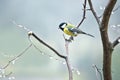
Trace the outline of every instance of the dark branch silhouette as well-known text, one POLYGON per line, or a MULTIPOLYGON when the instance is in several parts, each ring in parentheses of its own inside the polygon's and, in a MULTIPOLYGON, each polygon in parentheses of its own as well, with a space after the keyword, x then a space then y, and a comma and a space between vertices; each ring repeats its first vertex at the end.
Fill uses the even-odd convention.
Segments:
POLYGON ((31 31, 29 31, 28 34, 28 36, 33 36, 34 37, 41 43, 50 49, 60 57, 66 59, 66 56, 62 55, 56 50, 45 42, 38 37, 35 35, 37 34, 35 34, 31 31))
POLYGON ((112 44, 113 48, 117 46, 120 42, 120 37, 118 37, 112 44))
POLYGON ((117 5, 119 6, 112 11, 115 12, 120 8, 120 5, 117 5))
POLYGON ((85 18, 86 14, 86 10, 87 0, 84 0, 83 9, 83 17, 79 24, 78 23, 77 28, 79 28, 81 24, 82 24, 86 17, 85 18))
POLYGON ((99 78, 97 74, 98 72, 100 76, 100 80, 102 80, 102 73, 100 72, 100 68, 99 70, 97 66, 93 64, 92 68, 93 67, 95 69, 97 80, 99 80, 99 78))
POLYGON ((96 12, 95 11, 93 6, 91 0, 88 0, 89 6, 90 6, 90 10, 91 10, 100 28, 100 25, 101 27, 100 22, 99 17, 98 17, 96 12))

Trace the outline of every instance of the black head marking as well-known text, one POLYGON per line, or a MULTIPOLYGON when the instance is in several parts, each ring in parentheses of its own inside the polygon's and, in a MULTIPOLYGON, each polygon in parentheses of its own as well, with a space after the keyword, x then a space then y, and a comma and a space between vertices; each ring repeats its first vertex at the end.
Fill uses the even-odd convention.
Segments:
POLYGON ((62 22, 59 26, 59 27, 63 32, 64 27, 68 24, 66 22, 62 22))

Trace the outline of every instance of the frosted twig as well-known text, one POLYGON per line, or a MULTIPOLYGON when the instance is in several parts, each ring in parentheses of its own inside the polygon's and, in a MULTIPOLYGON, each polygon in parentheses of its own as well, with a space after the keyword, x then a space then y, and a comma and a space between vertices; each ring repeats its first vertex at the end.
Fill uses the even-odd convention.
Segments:
POLYGON ((99 80, 98 74, 98 72, 100 76, 100 80, 102 80, 102 73, 100 72, 100 68, 99 70, 97 66, 93 64, 92 66, 94 69, 96 74, 97 80, 99 80))
POLYGON ((30 45, 19 54, 15 57, 9 61, 8 62, 3 68, 2 66, 2 69, 6 69, 10 64, 11 63, 16 60, 24 54, 32 45, 31 43, 30 45))

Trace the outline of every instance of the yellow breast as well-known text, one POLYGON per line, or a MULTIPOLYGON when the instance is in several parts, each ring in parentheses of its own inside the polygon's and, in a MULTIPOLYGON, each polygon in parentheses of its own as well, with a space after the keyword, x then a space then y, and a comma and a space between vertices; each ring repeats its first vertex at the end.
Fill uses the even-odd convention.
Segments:
POLYGON ((66 33, 68 35, 73 36, 77 36, 77 34, 75 34, 69 31, 68 28, 64 28, 64 33, 66 33))

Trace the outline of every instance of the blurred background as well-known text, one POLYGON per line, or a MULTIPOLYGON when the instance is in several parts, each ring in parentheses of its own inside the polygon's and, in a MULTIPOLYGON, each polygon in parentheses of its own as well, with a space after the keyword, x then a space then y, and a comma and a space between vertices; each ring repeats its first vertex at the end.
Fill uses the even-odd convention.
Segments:
MULTIPOLYGON (((27 31, 22 28, 16 26, 12 21, 15 21, 16 23, 26 27, 35 33, 43 40, 49 44, 62 54, 65 55, 65 44, 62 31, 58 29, 59 24, 62 22, 67 22, 71 23, 75 25, 79 25, 78 24, 82 18, 83 13, 82 8, 83 10, 83 4, 84 0, 0 0, 0 67, 1 67, 7 64, 9 60, 10 60, 24 50, 30 43, 29 39, 28 38, 27 31)), ((64 60, 58 57, 51 51, 41 44, 37 42, 38 41, 33 38, 32 39, 33 43, 39 47, 39 49, 45 54, 43 54, 37 50, 33 47, 32 47, 22 56, 17 60, 16 60, 14 64, 10 64, 8 68, 4 71, 4 74, 9 74, 7 73, 12 72, 11 77, 15 77, 15 80, 68 80, 68 73, 66 65, 64 64, 64 60)), ((78 70, 73 72, 74 76, 74 80, 96 80, 96 74, 94 69, 92 66, 94 63, 100 69, 102 69, 102 47, 100 35, 99 30, 99 28, 93 16, 90 11, 87 11, 85 20, 80 27, 80 29, 95 36, 95 38, 92 38, 88 36, 84 35, 80 35, 74 39, 74 40, 69 46, 70 62, 73 67, 78 70), (76 72, 79 71, 80 75, 76 72)), ((119 21, 120 13, 120 9, 116 10, 118 11, 113 12, 113 13, 110 20, 109 26, 109 32, 110 40, 113 41, 119 36, 120 36, 120 19, 119 21)), ((120 59, 119 61, 120 53, 120 45, 118 45, 113 52, 112 69, 113 80, 119 80, 120 76, 120 67, 119 69, 120 63, 120 59)), ((101 1, 92 0, 93 4, 94 7, 98 15, 101 16, 105 7, 109 0, 99 0, 101 1)), ((117 1, 116 7, 120 6, 120 0, 117 1)), ((7 78, 5 78, 1 80, 7 80, 7 78)), ((88 4, 86 8, 89 8, 88 4)))

